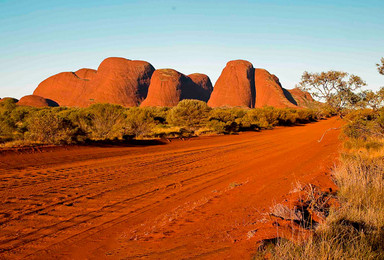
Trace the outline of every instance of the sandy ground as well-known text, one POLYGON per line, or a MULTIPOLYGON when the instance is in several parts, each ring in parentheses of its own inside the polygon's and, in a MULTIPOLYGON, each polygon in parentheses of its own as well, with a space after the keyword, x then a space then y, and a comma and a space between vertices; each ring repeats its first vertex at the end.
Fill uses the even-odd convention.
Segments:
MULTIPOLYGON (((227 136, 205 137, 156 145, 125 147, 120 146, 100 147, 68 147, 30 153, 7 152, 0 155, 0 258, 11 259, 19 258, 38 259, 182 259, 205 258, 210 259, 249 258, 255 250, 257 239, 247 237, 248 231, 255 229, 273 204, 281 201, 297 182, 311 183, 322 186, 330 185, 329 172, 337 157, 340 144, 338 140, 339 130, 330 130, 321 143, 317 141, 326 129, 341 126, 341 121, 335 118, 301 126, 285 127, 259 132, 250 132, 227 136)), ((264 236, 261 229, 256 238, 264 236)))

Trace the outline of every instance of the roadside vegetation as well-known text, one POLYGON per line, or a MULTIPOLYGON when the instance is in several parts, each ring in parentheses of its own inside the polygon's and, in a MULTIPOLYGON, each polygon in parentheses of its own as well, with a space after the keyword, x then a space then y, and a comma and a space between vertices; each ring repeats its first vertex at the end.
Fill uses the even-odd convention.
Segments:
POLYGON ((183 100, 176 106, 172 108, 162 107, 154 107, 142 108, 138 107, 128 108, 111 104, 95 104, 86 108, 67 108, 63 107, 49 108, 35 108, 16 105, 14 100, 8 99, 0 103, 0 141, 3 146, 14 146, 44 144, 63 144, 80 143, 96 141, 127 140, 135 139, 182 138, 210 134, 231 134, 247 130, 257 131, 263 129, 270 129, 276 126, 300 124, 315 121, 332 115, 335 111, 324 105, 314 103, 313 108, 303 109, 281 109, 269 107, 255 109, 235 108, 209 108, 205 102, 194 100, 183 100))
MULTIPOLYGON (((301 243, 300 237, 289 239, 278 238, 268 245, 264 243, 254 257, 256 259, 384 259, 384 109, 383 105, 384 101, 383 88, 376 92, 364 91, 357 93, 353 92, 352 88, 348 88, 348 84, 340 83, 347 74, 337 72, 312 74, 306 72, 303 76, 302 85, 305 85, 307 90, 318 92, 318 97, 325 91, 330 89, 329 84, 335 86, 338 81, 342 87, 333 89, 331 94, 321 96, 345 119, 345 124, 342 129, 340 137, 343 143, 343 148, 338 165, 332 170, 332 177, 338 188, 336 195, 337 202, 326 209, 321 209, 325 215, 325 219, 308 227, 301 224, 304 228, 312 230, 312 234, 301 243)), ((379 73, 384 75, 384 58, 377 66, 379 73)), ((353 80, 348 82, 362 82, 353 75, 353 80)), ((308 203, 315 204, 316 200, 308 203)))

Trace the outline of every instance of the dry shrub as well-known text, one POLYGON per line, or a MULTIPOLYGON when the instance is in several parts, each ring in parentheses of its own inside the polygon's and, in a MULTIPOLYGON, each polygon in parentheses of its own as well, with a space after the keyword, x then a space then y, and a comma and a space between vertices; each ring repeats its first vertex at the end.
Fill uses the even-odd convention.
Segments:
POLYGON ((40 110, 28 118, 27 131, 25 135, 26 140, 33 141, 41 143, 51 144, 70 143, 73 141, 75 130, 73 126, 70 121, 66 119, 59 116, 51 110, 40 110))
POLYGON ((147 135, 152 132, 153 127, 154 128, 155 124, 155 120, 153 115, 150 110, 149 110, 145 108, 131 108, 126 112, 127 116, 125 123, 125 134, 128 135, 132 135, 136 137, 136 138, 139 137, 147 135))
POLYGON ((121 138, 124 132, 124 124, 125 116, 123 107, 119 105, 109 104, 95 104, 83 111, 83 115, 87 119, 83 122, 88 124, 87 128, 89 129, 91 139, 98 140, 106 140, 110 139, 121 138))
POLYGON ((170 125, 175 126, 179 126, 184 127, 191 130, 195 130, 203 126, 207 123, 209 114, 211 108, 208 107, 206 103, 202 101, 186 99, 179 102, 178 105, 169 110, 167 117, 167 121, 170 125))

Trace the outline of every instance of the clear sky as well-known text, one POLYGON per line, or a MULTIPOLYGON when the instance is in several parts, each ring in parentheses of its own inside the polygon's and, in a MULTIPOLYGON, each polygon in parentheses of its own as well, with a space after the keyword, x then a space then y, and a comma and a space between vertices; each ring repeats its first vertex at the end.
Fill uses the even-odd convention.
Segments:
POLYGON ((377 73, 375 64, 384 56, 384 0, 337 0, 299 1, 287 0, 271 1, 263 0, 213 1, 209 0, 179 1, 157 0, 136 1, 132 0, 113 0, 107 1, 89 0, 0 0, 0 97, 11 96, 18 98, 24 95, 31 94, 40 82, 51 75, 64 71, 73 71, 85 67, 96 69, 104 58, 114 56, 148 61, 156 68, 173 68, 185 74, 197 72, 208 74, 214 84, 228 60, 236 59, 247 59, 257 68, 264 68, 277 75, 285 88, 292 88, 299 82, 303 71, 319 72, 334 69, 356 74, 362 77, 372 90, 384 85, 384 77, 377 73))

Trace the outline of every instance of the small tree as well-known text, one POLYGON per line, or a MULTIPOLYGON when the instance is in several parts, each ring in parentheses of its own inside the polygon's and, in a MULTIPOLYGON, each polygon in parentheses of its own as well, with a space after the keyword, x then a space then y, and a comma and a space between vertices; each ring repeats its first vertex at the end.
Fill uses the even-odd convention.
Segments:
POLYGON ((378 70, 380 74, 384 75, 384 58, 381 58, 380 62, 382 62, 377 64, 376 65, 378 70))
POLYGON ((47 109, 43 109, 34 113, 28 118, 27 123, 27 128, 28 130, 25 134, 26 139, 43 143, 52 144, 67 143, 71 143, 75 137, 74 135, 76 130, 69 120, 61 117, 51 110, 47 109))
POLYGON ((90 106, 87 110, 88 115, 90 124, 89 126, 92 137, 99 140, 103 140, 117 138, 122 136, 123 132, 123 127, 125 118, 124 109, 121 105, 107 104, 95 104, 90 106))
POLYGON ((384 87, 381 88, 381 89, 376 92, 369 90, 362 91, 360 94, 360 100, 358 104, 359 107, 362 108, 370 107, 371 108, 375 111, 376 111, 381 107, 384 100, 384 87))
POLYGON ((172 125, 179 126, 184 126, 191 129, 191 130, 195 130, 200 127, 205 125, 208 121, 210 109, 205 102, 196 100, 190 100, 186 99, 179 102, 177 106, 176 106, 170 110, 167 116, 167 122, 172 125))
POLYGON ((340 71, 332 71, 317 73, 310 73, 305 71, 302 76, 301 82, 299 83, 299 87, 303 90, 307 91, 320 101, 325 101, 329 105, 336 109, 337 112, 340 112, 345 106, 351 102, 356 102, 356 96, 354 95, 354 91, 367 84, 358 76, 354 75, 349 75, 348 73, 340 71))
POLYGON ((128 135, 133 135, 136 137, 142 136, 147 134, 150 133, 155 124, 154 116, 152 114, 150 110, 150 109, 145 108, 141 108, 133 107, 135 108, 130 108, 127 112, 127 116, 125 126, 125 133, 128 135))

